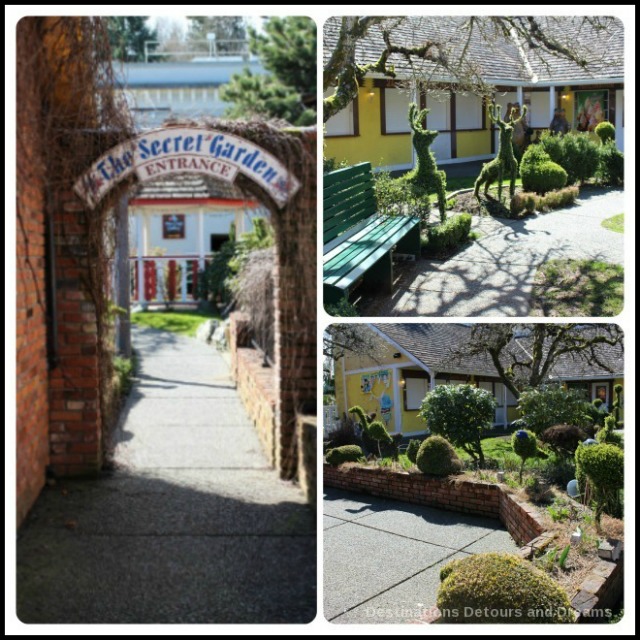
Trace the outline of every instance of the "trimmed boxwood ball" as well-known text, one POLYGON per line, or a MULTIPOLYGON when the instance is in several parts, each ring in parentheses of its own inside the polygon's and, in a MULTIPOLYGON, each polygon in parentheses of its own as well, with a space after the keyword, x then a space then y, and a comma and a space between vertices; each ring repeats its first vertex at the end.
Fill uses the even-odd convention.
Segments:
POLYGON ((326 455, 326 460, 330 465, 335 466, 345 462, 355 462, 364 457, 362 449, 356 445, 346 445, 329 450, 326 455))
POLYGON ((622 517, 622 503, 620 499, 620 491, 624 485, 624 453, 617 445, 604 443, 588 445, 586 441, 577 448, 575 456, 576 462, 576 477, 580 492, 584 494, 588 481, 593 490, 593 495, 596 505, 595 515, 597 524, 599 525, 602 514, 607 513, 618 518, 622 517))
POLYGON ((463 466, 462 462, 457 455, 452 445, 443 437, 434 435, 423 441, 418 451, 416 459, 416 465, 421 472, 432 475, 441 476, 448 476, 460 472, 463 466))
POLYGON ((609 141, 615 141, 615 126, 611 123, 607 121, 603 121, 598 124, 595 128, 595 133, 600 139, 603 144, 609 141))
POLYGON ((421 444, 420 440, 412 439, 409 443, 406 453, 409 460, 414 464, 416 464, 417 456, 421 444))
POLYGON ((448 563, 440 572, 441 583, 437 597, 437 605, 443 616, 443 622, 464 623, 573 623, 575 618, 567 593, 550 577, 527 562, 514 555, 499 553, 484 553, 448 563))
POLYGON ((525 463, 527 459, 535 457, 538 453, 537 443, 535 434, 527 430, 519 430, 513 433, 511 443, 514 452, 521 458, 520 481, 522 481, 522 474, 525 463))
POLYGON ((598 489, 609 490, 615 490, 622 489, 624 485, 624 453, 617 445, 605 443, 586 446, 582 445, 576 449, 576 464, 598 489))
POLYGON ((537 452, 537 447, 536 436, 531 431, 525 430, 519 430, 513 433, 511 445, 515 453, 521 458, 525 460, 536 456, 537 452))
POLYGON ((558 164, 550 160, 539 164, 522 165, 521 169, 521 173, 523 188, 527 191, 532 191, 539 194, 544 194, 550 191, 561 189, 567 182, 567 172, 558 164))

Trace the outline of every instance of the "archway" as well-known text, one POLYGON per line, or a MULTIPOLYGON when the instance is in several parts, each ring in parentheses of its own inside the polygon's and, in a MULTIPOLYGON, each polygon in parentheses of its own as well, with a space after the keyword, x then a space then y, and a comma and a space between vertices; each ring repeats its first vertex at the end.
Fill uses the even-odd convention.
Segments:
MULTIPOLYGON (((274 276, 275 354, 273 372, 276 393, 275 420, 269 439, 273 446, 269 454, 281 477, 290 478, 296 475, 296 414, 305 408, 315 407, 316 383, 316 288, 315 248, 316 232, 316 128, 280 129, 268 123, 213 121, 177 123, 149 132, 142 133, 122 142, 97 158, 74 184, 75 196, 65 195, 77 208, 80 200, 86 216, 111 192, 135 189, 139 185, 165 177, 195 174, 233 184, 239 192, 258 201, 268 209, 276 240, 276 267, 274 276)), ((83 456, 80 472, 100 463, 101 451, 97 451, 95 462, 83 456)), ((89 438, 100 440, 96 432, 98 425, 86 424, 83 428, 89 438)), ((235 346, 242 346, 246 336, 246 329, 240 328, 235 346)), ((65 466, 65 473, 74 473, 73 463, 65 466)))

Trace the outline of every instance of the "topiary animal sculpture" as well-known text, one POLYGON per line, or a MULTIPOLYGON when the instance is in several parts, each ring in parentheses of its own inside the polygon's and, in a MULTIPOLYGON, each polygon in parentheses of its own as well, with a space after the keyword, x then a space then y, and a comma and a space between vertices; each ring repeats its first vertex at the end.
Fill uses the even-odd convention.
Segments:
POLYGON ((411 103, 409 107, 409 123, 414 135, 412 142, 416 151, 417 159, 416 167, 398 180, 410 185, 414 195, 418 198, 433 193, 437 193, 439 214, 442 222, 446 219, 446 176, 443 170, 438 172, 434 153, 430 150, 430 146, 438 135, 438 131, 427 129, 423 124, 430 109, 419 110, 415 103, 411 103))
POLYGON ((512 138, 514 126, 527 115, 527 106, 523 105, 522 112, 519 118, 515 118, 516 109, 511 109, 508 122, 500 119, 501 106, 494 103, 488 107, 488 114, 491 121, 499 127, 499 145, 497 157, 484 165, 474 185, 474 196, 480 203, 479 190, 484 183, 484 194, 487 198, 489 186, 498 180, 498 201, 501 201, 503 177, 508 175, 510 179, 510 198, 513 198, 515 191, 515 182, 518 170, 518 164, 513 153, 512 138))

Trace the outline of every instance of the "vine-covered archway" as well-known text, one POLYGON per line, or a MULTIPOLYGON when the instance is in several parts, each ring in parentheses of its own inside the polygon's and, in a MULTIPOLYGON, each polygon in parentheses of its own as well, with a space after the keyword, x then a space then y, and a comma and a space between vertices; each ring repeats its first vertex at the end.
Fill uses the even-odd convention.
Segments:
POLYGON ((276 239, 275 300, 275 367, 276 406, 273 461, 283 477, 293 477, 296 470, 295 417, 302 408, 314 405, 316 392, 315 353, 316 290, 315 285, 316 191, 315 128, 283 129, 269 123, 211 120, 195 122, 176 122, 163 128, 133 136, 101 155, 75 182, 74 191, 87 210, 87 215, 112 190, 123 184, 128 188, 167 176, 193 173, 233 183, 242 194, 255 199, 269 209, 276 239))

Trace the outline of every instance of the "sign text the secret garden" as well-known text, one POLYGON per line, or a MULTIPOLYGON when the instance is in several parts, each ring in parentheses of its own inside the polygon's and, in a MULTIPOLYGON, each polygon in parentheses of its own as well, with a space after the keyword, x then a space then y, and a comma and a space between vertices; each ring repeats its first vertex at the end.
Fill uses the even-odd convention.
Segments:
POLYGON ((134 173, 142 183, 172 174, 195 173, 208 175, 232 183, 240 172, 265 189, 280 208, 296 193, 300 185, 298 181, 277 158, 260 147, 240 137, 222 132, 197 128, 169 127, 162 129, 143 133, 111 150, 99 158, 84 175, 77 180, 74 190, 92 209, 115 184, 134 173))

